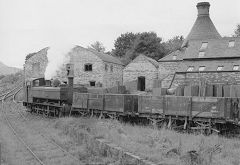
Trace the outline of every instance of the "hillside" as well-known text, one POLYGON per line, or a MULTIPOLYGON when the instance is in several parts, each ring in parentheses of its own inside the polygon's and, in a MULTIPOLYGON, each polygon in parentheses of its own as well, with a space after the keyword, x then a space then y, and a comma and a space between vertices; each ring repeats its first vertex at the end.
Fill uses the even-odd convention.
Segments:
POLYGON ((4 75, 13 74, 21 70, 21 69, 13 67, 10 67, 6 65, 1 62, 0 63, 0 75, 4 75))

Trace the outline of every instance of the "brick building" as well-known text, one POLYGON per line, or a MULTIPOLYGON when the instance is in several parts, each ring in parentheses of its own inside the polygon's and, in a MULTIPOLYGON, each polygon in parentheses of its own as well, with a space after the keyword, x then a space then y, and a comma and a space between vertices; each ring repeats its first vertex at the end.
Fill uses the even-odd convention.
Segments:
POLYGON ((69 54, 70 56, 70 62, 74 64, 74 73, 75 77, 74 80, 74 84, 81 84, 87 86, 95 86, 107 88, 119 85, 122 85, 122 76, 123 66, 122 62, 118 59, 110 55, 102 53, 96 51, 91 49, 87 49, 80 46, 75 46, 71 51, 69 54))
MULTIPOLYGON (((190 32, 186 38, 180 50, 174 52, 163 58, 159 60, 159 64, 169 72, 169 76, 163 80, 163 84, 167 87, 175 87, 181 85, 195 85, 204 82, 210 84, 240 84, 240 38, 228 37, 221 37, 221 36, 216 29, 209 16, 209 12, 210 4, 207 2, 202 2, 197 4, 198 14, 197 18, 190 32)), ((161 67, 159 70, 159 74, 162 75, 161 72, 161 67)))
POLYGON ((158 62, 153 59, 141 54, 141 55, 138 56, 125 67, 123 71, 123 83, 127 88, 128 90, 133 91, 139 90, 140 91, 151 90, 153 87, 154 80, 158 79, 158 62))

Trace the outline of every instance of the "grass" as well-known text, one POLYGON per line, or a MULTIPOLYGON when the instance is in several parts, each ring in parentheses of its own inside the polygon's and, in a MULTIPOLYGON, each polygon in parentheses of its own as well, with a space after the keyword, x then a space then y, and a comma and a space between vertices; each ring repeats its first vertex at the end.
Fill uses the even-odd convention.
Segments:
MULTIPOLYGON (((103 138, 114 143, 128 151, 129 151, 144 158, 152 161, 156 163, 179 164, 188 164, 190 165, 194 164, 207 165, 218 164, 216 165, 230 164, 235 165, 240 163, 240 143, 239 139, 228 139, 214 135, 209 136, 189 134, 178 133, 174 131, 163 129, 159 130, 141 126, 134 126, 126 124, 123 124, 115 120, 100 120, 93 118, 90 119, 86 118, 62 118, 55 121, 54 123, 54 127, 63 131, 63 133, 72 137, 78 139, 79 143, 87 143, 80 140, 85 138, 78 136, 84 136, 85 133, 91 134, 94 138, 103 138)), ((92 145, 86 146, 89 152, 95 152, 94 148, 89 147, 92 145)))

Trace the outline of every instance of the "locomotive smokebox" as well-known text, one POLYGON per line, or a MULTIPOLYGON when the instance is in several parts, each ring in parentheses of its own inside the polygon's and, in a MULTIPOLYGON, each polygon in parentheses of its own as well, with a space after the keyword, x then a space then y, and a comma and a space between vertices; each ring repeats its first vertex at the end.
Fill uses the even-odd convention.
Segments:
POLYGON ((67 75, 68 79, 68 84, 70 88, 73 88, 73 84, 74 72, 74 65, 72 64, 66 64, 67 75))

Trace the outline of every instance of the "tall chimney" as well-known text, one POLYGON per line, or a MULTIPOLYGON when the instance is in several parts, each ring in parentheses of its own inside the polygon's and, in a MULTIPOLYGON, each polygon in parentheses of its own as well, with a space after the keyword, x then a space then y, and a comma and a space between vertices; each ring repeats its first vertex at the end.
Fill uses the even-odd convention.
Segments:
POLYGON ((209 13, 210 3, 208 2, 201 2, 196 5, 198 11, 198 15, 196 20, 190 32, 184 41, 181 47, 187 47, 189 44, 191 40, 200 40, 217 39, 221 39, 221 35, 219 34, 212 21, 210 18, 209 13))
POLYGON ((198 10, 198 17, 203 16, 209 16, 209 12, 210 4, 209 2, 199 2, 196 6, 198 10))

